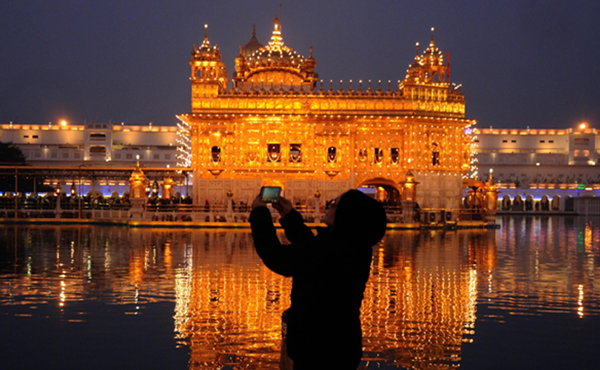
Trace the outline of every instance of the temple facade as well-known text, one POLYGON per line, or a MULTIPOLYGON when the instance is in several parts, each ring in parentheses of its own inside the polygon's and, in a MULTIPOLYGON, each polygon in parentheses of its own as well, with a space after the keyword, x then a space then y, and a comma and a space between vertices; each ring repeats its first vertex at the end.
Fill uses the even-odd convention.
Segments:
POLYGON ((271 39, 263 46, 253 33, 251 40, 240 51, 235 60, 235 69, 230 80, 218 46, 211 45, 206 30, 202 44, 192 50, 191 71, 191 112, 177 116, 190 131, 195 205, 206 201, 226 203, 228 198, 251 202, 263 185, 282 186, 286 197, 298 205, 314 206, 321 201, 328 200, 351 188, 370 188, 378 199, 389 204, 398 204, 407 196, 403 184, 413 176, 418 185, 416 193, 411 190, 410 196, 423 207, 438 208, 460 208, 463 176, 470 170, 473 152, 470 128, 476 121, 465 118, 465 101, 461 92, 450 85, 448 64, 434 42, 433 31, 430 43, 421 54, 418 49, 415 58, 397 84, 366 81, 341 82, 336 90, 330 80, 328 89, 315 71, 316 63, 311 47, 308 58, 303 56, 284 44, 281 22, 275 17, 271 39))

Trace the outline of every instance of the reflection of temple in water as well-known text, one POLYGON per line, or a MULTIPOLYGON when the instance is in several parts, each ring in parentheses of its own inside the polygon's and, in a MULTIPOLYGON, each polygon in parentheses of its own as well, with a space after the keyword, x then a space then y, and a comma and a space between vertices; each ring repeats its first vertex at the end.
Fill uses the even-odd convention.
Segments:
MULTIPOLYGON (((474 330, 478 262, 485 269, 493 268, 495 249, 487 231, 465 233, 451 233, 435 232, 431 235, 408 232, 392 232, 383 244, 374 249, 374 261, 362 308, 362 317, 365 353, 364 360, 417 369, 458 367, 464 335, 474 330)), ((185 246, 183 266, 176 278, 177 305, 175 319, 177 332, 182 344, 189 345, 191 350, 191 369, 210 369, 217 360, 221 366, 230 363, 249 365, 258 360, 259 364, 277 363, 280 339, 280 314, 289 304, 288 299, 291 282, 268 271, 252 252, 250 234, 242 232, 228 233, 199 232, 194 235, 191 245, 185 246)), ((317 353, 328 349, 314 349, 317 353)))
POLYGON ((412 369, 437 369, 459 367, 461 358, 461 346, 465 335, 471 332, 475 324, 477 273, 476 266, 468 260, 476 258, 489 259, 486 263, 493 263, 494 247, 484 231, 467 234, 460 232, 455 233, 435 232, 425 235, 417 233, 399 232, 387 236, 385 242, 375 253, 375 258, 362 309, 365 355, 364 359, 412 369))
POLYGON ((267 363, 274 364, 278 362, 280 337, 280 317, 283 310, 289 306, 289 294, 292 281, 273 273, 264 267, 254 251, 250 233, 246 232, 227 231, 217 232, 213 231, 205 232, 192 233, 191 243, 182 246, 182 266, 178 271, 175 281, 176 300, 175 325, 176 335, 180 342, 190 347, 190 369, 213 369, 216 363, 220 365, 242 363, 256 369, 261 369, 267 363))
MULTIPOLYGON (((0 285, 0 297, 14 297, 11 304, 45 304, 64 307, 88 300, 107 305, 127 305, 131 309, 156 302, 174 302, 174 336, 178 345, 190 348, 190 369, 214 369, 216 364, 253 369, 276 368, 280 342, 280 313, 288 307, 291 281, 267 271, 254 251, 250 233, 244 230, 206 230, 184 231, 131 229, 115 227, 2 227, 0 237, 7 245, 0 252, 0 270, 6 284, 0 285)), ((511 217, 500 231, 389 231, 383 243, 375 247, 373 264, 362 307, 365 361, 412 369, 459 367, 464 346, 473 341, 476 324, 476 305, 486 304, 489 298, 500 311, 529 313, 541 310, 576 312, 579 316, 600 314, 598 304, 599 292, 594 288, 593 277, 599 274, 596 245, 600 239, 599 227, 589 224, 575 228, 567 218, 521 219, 511 217), (515 239, 515 234, 523 237, 522 243, 515 239), (505 299, 506 292, 510 292, 510 300, 505 299)))

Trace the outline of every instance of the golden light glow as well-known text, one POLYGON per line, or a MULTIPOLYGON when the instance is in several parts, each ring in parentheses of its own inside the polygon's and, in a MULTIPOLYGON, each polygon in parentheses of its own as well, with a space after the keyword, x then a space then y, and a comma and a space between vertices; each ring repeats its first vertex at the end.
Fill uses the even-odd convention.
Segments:
MULTIPOLYGON (((291 280, 267 270, 253 249, 250 232, 246 230, 208 230, 204 232, 116 228, 110 229, 87 226, 47 227, 45 232, 31 232, 22 228, 15 236, 14 245, 46 245, 39 239, 46 237, 47 245, 43 248, 32 248, 32 257, 15 260, 15 272, 6 278, 8 283, 0 285, 0 294, 28 304, 13 306, 15 312, 19 309, 24 317, 39 316, 37 306, 48 305, 77 308, 80 304, 121 306, 129 316, 160 302, 174 303, 172 335, 177 346, 188 347, 190 369, 211 369, 227 367, 266 368, 265 364, 277 364, 281 339, 281 312, 290 305, 291 280)), ((361 316, 366 360, 376 364, 414 369, 439 369, 460 368, 465 343, 477 341, 476 332, 482 322, 502 323, 510 317, 555 313, 572 314, 582 318, 600 315, 597 305, 598 289, 590 275, 594 271, 595 243, 598 227, 589 222, 576 246, 583 248, 580 263, 572 263, 573 243, 579 236, 577 229, 565 229, 548 221, 511 220, 507 228, 520 231, 530 241, 515 248, 517 241, 509 231, 490 238, 488 230, 463 230, 431 232, 389 231, 383 241, 373 248, 373 261, 361 308, 361 316), (478 322, 477 304, 494 306, 495 315, 480 313, 478 322), (550 222, 549 232, 538 232, 543 222, 550 222)), ((81 322, 98 319, 91 310, 87 315, 79 315, 81 322)))
MULTIPOLYGON (((227 86, 227 75, 218 47, 209 45, 206 33, 204 44, 192 52, 191 69, 191 113, 178 115, 184 126, 189 127, 190 156, 195 180, 256 180, 263 184, 278 181, 286 188, 289 181, 338 181, 355 188, 375 179, 385 180, 398 190, 407 173, 461 176, 470 171, 476 177, 474 137, 472 127, 476 122, 465 118, 465 100, 459 88, 450 84, 447 65, 443 61, 443 53, 434 45, 433 34, 427 49, 410 64, 406 77, 398 82, 397 89, 393 90, 390 82, 385 92, 380 85, 373 91, 370 79, 368 89, 364 90, 360 79, 358 90, 353 89, 352 80, 347 88, 325 90, 314 73, 316 62, 311 53, 305 58, 283 43, 281 21, 275 18, 270 42, 248 55, 238 54, 231 88, 227 86)), ((193 201, 202 203, 206 200, 203 196, 193 201)), ((312 189, 304 194, 312 194, 312 189)))

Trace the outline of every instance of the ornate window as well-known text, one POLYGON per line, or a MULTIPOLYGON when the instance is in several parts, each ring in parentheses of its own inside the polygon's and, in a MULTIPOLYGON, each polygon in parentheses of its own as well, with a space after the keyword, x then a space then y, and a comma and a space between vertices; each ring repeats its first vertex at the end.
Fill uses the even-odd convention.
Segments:
POLYGON ((363 162, 366 161, 368 156, 367 151, 365 148, 359 150, 359 160, 363 162))
POLYGON ((438 145, 436 142, 432 142, 432 165, 440 165, 440 154, 438 145))
POLYGON ((399 160, 399 148, 391 148, 390 152, 391 160, 392 164, 398 164, 399 160))
POLYGON ((383 160, 383 149, 379 148, 375 148, 374 151, 375 164, 376 163, 380 164, 383 160))
POLYGON ((329 163, 333 163, 336 162, 337 152, 337 151, 336 147, 332 147, 334 146, 330 147, 329 146, 327 153, 327 159, 329 163))
POLYGON ((298 163, 302 161, 302 159, 301 144, 290 144, 290 154, 289 158, 291 163, 298 163))
POLYGON ((278 143, 271 143, 269 144, 268 145, 268 149, 267 160, 270 162, 280 162, 281 160, 280 144, 278 143))
POLYGON ((221 156, 221 148, 217 146, 213 146, 211 149, 211 154, 212 160, 215 164, 216 163, 220 162, 221 156))

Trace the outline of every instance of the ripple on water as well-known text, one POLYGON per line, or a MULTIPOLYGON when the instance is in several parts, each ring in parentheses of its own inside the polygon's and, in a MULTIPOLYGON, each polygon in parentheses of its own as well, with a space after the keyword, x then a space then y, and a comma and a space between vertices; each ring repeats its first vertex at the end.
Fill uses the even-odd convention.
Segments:
MULTIPOLYGON (((281 312, 288 307, 291 281, 267 270, 253 250, 250 233, 246 230, 158 231, 103 227, 0 227, 0 240, 9 243, 0 254, 0 340, 10 346, 5 352, 20 367, 53 367, 56 354, 73 358, 73 353, 47 347, 50 342, 73 348, 93 342, 97 353, 108 352, 106 360, 98 356, 91 362, 99 368, 110 367, 110 356, 125 353, 141 367, 155 367, 164 362, 164 367, 206 369, 222 368, 277 369, 281 337, 281 312), (27 348, 20 348, 10 343, 27 342, 47 358, 46 364, 35 363, 27 348), (59 331, 61 337, 47 340, 59 331)), ((578 356, 573 363, 581 365, 590 356, 576 346, 600 346, 597 332, 600 315, 600 293, 594 278, 599 275, 599 228, 588 223, 513 219, 503 221, 503 229, 417 233, 390 231, 382 243, 374 248, 372 271, 361 309, 365 352, 363 369, 431 368, 441 364, 466 368, 519 368, 519 364, 548 358, 547 364, 561 364, 570 351, 578 356), (518 341, 524 349, 516 352, 507 345, 518 341)), ((90 368, 90 363, 75 361, 75 368, 90 368)))

